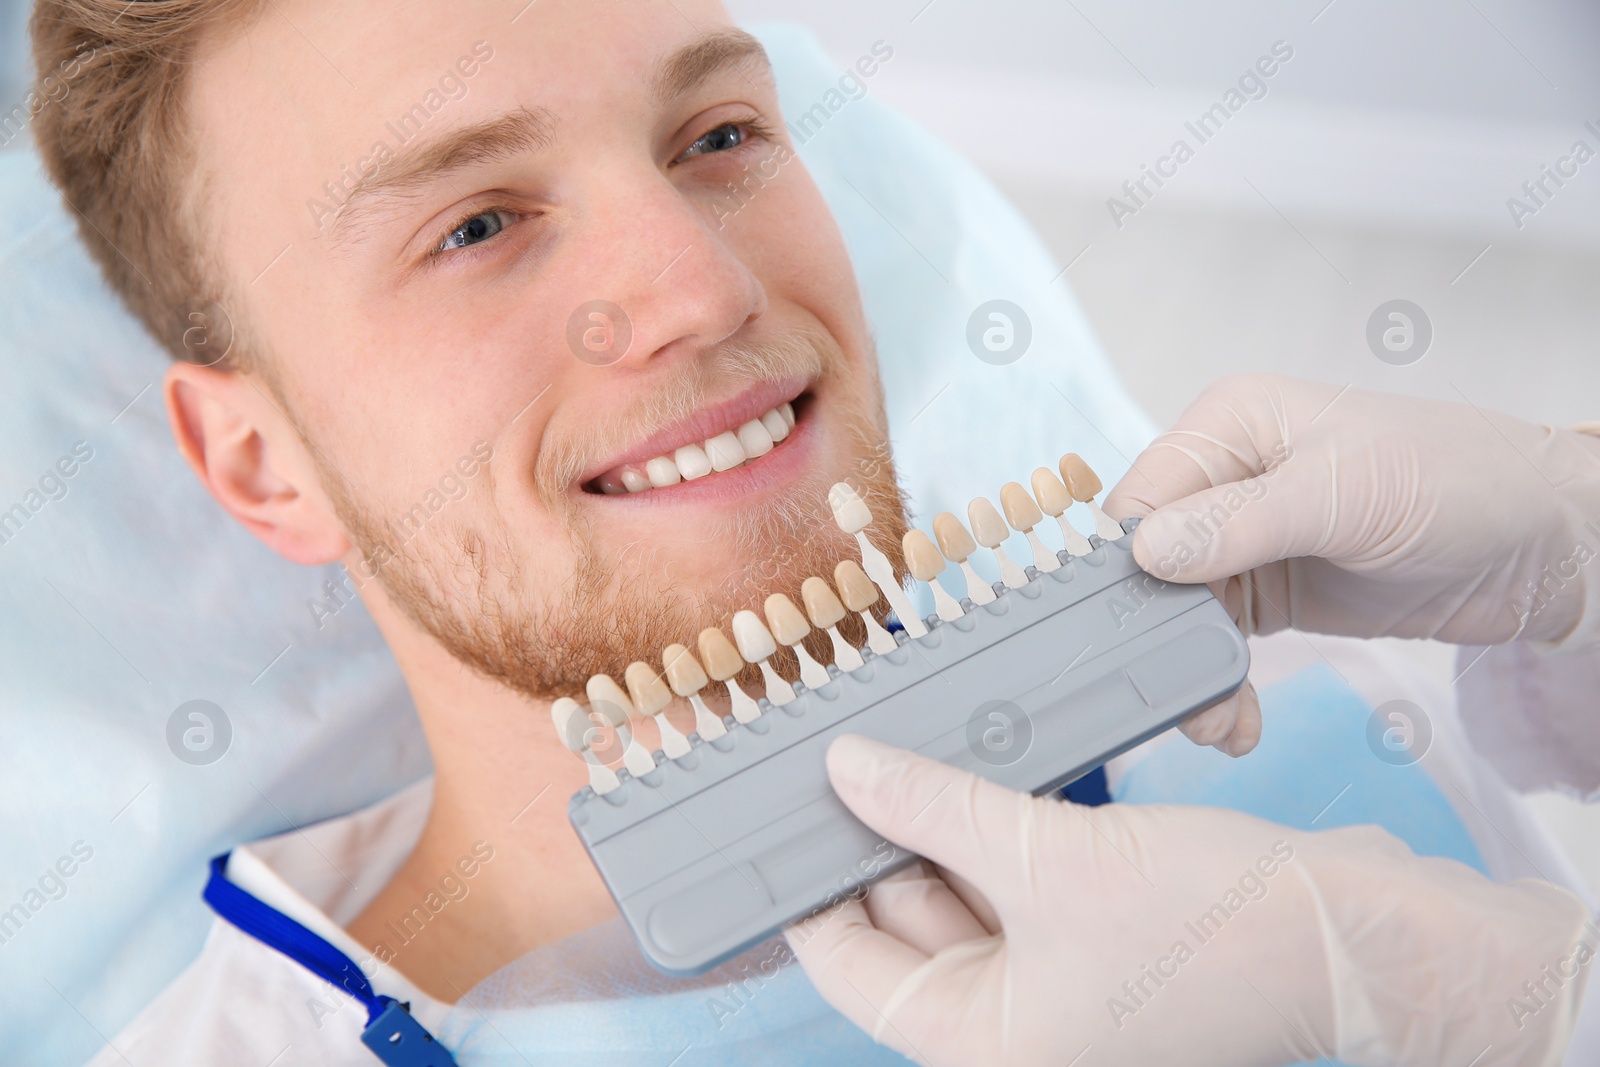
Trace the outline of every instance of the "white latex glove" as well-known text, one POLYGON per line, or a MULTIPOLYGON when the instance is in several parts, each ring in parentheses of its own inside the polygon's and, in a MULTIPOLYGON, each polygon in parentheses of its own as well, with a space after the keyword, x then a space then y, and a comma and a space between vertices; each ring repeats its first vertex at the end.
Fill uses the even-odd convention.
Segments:
MULTIPOLYGON (((1132 546, 1140 566, 1169 581, 1209 583, 1247 635, 1292 627, 1328 634, 1428 638, 1467 644, 1491 644, 1519 638, 1575 649, 1600 644, 1600 567, 1586 565, 1600 556, 1600 439, 1475 408, 1263 375, 1228 378, 1213 385, 1141 455, 1104 502, 1114 518, 1143 517, 1132 546)), ((1260 737, 1259 705, 1234 701, 1192 718, 1184 731, 1235 753, 1260 737)))
POLYGON ((1081 805, 1017 794, 965 772, 856 736, 844 736, 829 747, 828 770, 840 798, 875 831, 940 865, 944 874, 914 868, 787 930, 789 942, 821 995, 874 1038, 925 1064, 1271 1067, 1321 1055, 1360 1065, 1530 1065, 1559 1063, 1589 970, 1573 961, 1580 937, 1593 952, 1583 903, 1562 889, 1530 880, 1499 886, 1453 860, 1421 859, 1376 826, 1304 833, 1227 810, 1175 806, 1081 805), (1545 967, 1574 972, 1535 1001, 1522 984, 1546 980, 1545 967), (1529 1009, 1514 1019, 1513 998, 1529 1009))

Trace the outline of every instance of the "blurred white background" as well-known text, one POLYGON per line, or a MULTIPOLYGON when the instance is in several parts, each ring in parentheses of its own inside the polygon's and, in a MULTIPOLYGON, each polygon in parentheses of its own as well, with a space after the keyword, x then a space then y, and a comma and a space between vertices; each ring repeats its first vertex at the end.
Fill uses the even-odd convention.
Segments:
MULTIPOLYGON (((895 55, 868 84, 870 92, 908 113, 987 170, 1050 242, 1130 389, 1160 423, 1170 422, 1208 380, 1233 371, 1267 370, 1472 403, 1555 424, 1600 417, 1600 160, 1591 161, 1518 226, 1506 202, 1581 139, 1600 151, 1600 9, 1580 0, 1066 0, 730 0, 737 18, 792 20, 812 26, 843 66, 885 41, 895 55), (1397 297, 1415 302, 1431 320, 1435 338, 1423 359, 1409 366, 1387 366, 1366 345, 1366 322, 1378 305, 1397 297), (1203 145, 1186 129, 1280 40, 1294 50, 1265 87, 1203 145), (1181 137, 1197 148, 1196 155, 1119 226, 1106 204, 1181 137)), ((1545 795, 1536 806, 1600 889, 1600 809, 1545 795)), ((23 0, 0 0, 0 100, 8 112, 26 89, 23 0)), ((1449 651, 1412 643, 1418 662, 1449 677, 1449 651)))

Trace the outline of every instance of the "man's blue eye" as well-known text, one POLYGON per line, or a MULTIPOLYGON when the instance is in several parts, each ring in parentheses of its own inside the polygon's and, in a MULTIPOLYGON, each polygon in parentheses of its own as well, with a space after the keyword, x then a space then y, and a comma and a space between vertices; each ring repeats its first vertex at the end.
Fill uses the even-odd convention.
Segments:
POLYGON ((503 212, 498 211, 490 211, 473 216, 446 237, 439 247, 440 251, 463 248, 482 242, 499 234, 504 228, 503 212))
POLYGON ((691 158, 695 156, 730 150, 739 146, 745 142, 747 136, 745 131, 741 126, 730 123, 712 130, 694 142, 684 154, 683 158, 691 158))

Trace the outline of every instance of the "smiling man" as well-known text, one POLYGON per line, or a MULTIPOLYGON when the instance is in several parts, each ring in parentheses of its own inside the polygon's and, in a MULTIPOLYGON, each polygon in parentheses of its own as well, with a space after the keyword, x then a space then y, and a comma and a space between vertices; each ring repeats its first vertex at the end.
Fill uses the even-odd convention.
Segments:
MULTIPOLYGON (((792 156, 764 51, 711 0, 493 2, 393 5, 372 2, 41 0, 33 24, 40 70, 77 58, 73 90, 39 117, 39 146, 112 285, 175 356, 164 393, 178 447, 219 504, 277 552, 308 567, 342 560, 403 670, 436 764, 431 800, 394 802, 324 829, 310 853, 290 839, 235 853, 228 876, 367 963, 376 989, 406 999, 426 1019, 506 962, 615 914, 559 804, 536 796, 569 796, 587 777, 550 728, 550 701, 643 658, 831 567, 850 547, 828 516, 827 486, 848 479, 868 497, 887 551, 898 546, 904 511, 887 456, 881 387, 852 269, 821 195, 792 156), (339 871, 337 891, 316 900, 301 875, 316 860, 339 871), (195 327, 232 330, 225 359, 196 343, 195 327), (760 168, 760 193, 729 213, 730 190, 760 168)), ((219 923, 199 961, 106 1052, 106 1062, 269 1062, 369 1062, 354 1010, 296 964, 219 923), (249 1004, 249 1027, 229 1004, 249 1004)))

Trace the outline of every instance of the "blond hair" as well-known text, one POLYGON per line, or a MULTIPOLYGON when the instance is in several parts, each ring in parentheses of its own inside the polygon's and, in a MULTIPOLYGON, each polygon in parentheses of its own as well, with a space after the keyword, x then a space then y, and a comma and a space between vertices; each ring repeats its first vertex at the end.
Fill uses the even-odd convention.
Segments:
POLYGON ((33 118, 34 138, 52 180, 77 218, 80 233, 114 291, 175 358, 207 364, 226 352, 217 333, 226 326, 236 364, 244 346, 232 345, 234 325, 222 309, 228 304, 221 272, 208 259, 199 212, 194 148, 185 107, 188 73, 203 38, 221 28, 237 29, 250 23, 264 4, 258 0, 37 0, 30 24, 36 75, 41 85, 51 76, 66 86, 58 96, 54 91, 33 118))

